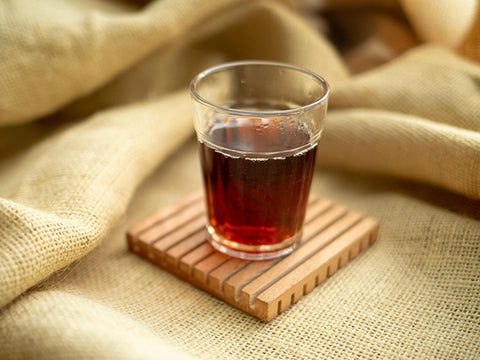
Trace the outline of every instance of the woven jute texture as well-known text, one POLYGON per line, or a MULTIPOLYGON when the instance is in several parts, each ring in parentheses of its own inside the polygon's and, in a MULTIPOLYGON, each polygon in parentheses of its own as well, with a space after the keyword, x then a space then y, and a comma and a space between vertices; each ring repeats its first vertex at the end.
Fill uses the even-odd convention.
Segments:
POLYGON ((480 349, 480 1, 419 0, 255 1, 225 0, 135 0, 43 1, 13 0, 0 2, 0 357, 7 359, 375 359, 477 359, 480 349), (201 178, 193 130, 188 85, 195 73, 221 62, 244 59, 269 59, 303 66, 325 77, 332 89, 325 129, 320 142, 312 191, 380 220, 378 242, 272 322, 263 323, 163 271, 128 251, 124 231, 156 210, 201 187, 201 178))

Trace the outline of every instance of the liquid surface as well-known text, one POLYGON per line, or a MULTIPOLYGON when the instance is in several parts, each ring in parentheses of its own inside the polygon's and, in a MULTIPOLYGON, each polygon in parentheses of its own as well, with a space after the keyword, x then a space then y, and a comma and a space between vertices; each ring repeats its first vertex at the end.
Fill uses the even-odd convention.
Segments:
POLYGON ((267 153, 288 151, 308 144, 310 139, 310 134, 305 130, 287 122, 280 122, 275 119, 253 118, 235 118, 229 117, 222 121, 217 121, 210 131, 211 143, 224 148, 245 152, 252 152, 256 153, 269 152, 267 153))
POLYGON ((280 126, 274 120, 238 118, 214 125, 209 135, 211 141, 200 142, 200 154, 205 186, 209 221, 216 233, 228 240, 250 245, 266 245, 279 243, 295 235, 302 228, 316 153, 316 145, 308 146, 310 139, 309 133, 301 128, 292 126, 287 123, 280 126), (285 152, 285 156, 251 155, 257 152, 285 152), (301 152, 288 153, 289 149, 303 147, 301 152), (226 147, 240 151, 230 152, 226 151, 221 147, 226 147))

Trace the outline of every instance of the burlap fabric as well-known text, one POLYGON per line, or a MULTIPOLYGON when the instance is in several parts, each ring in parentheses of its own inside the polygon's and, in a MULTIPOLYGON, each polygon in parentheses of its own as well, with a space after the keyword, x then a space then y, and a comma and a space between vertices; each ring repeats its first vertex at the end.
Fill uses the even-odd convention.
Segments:
POLYGON ((17 0, 0 3, 0 357, 8 359, 37 358, 140 359, 323 359, 382 358, 475 359, 480 352, 480 22, 478 1, 303 1, 293 2, 173 0, 143 1, 37 1, 17 0), (326 77, 333 90, 312 191, 380 219, 381 233, 376 244, 272 322, 265 324, 194 288, 128 252, 124 230, 152 212, 201 186, 187 87, 194 74, 211 65, 235 59, 270 59, 304 66, 326 77))

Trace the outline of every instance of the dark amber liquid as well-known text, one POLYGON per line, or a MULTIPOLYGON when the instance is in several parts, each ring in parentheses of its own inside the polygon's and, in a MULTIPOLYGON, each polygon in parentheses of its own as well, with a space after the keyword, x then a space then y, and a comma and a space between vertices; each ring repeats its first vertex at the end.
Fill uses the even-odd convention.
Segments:
POLYGON ((255 119, 236 119, 214 125, 209 134, 211 141, 200 141, 200 154, 203 171, 209 222, 217 234, 228 240, 248 245, 268 245, 280 243, 294 236, 302 228, 316 153, 316 145, 308 146, 311 137, 304 129, 275 124, 275 120, 255 119), (291 149, 301 148, 301 151, 287 153, 291 149))

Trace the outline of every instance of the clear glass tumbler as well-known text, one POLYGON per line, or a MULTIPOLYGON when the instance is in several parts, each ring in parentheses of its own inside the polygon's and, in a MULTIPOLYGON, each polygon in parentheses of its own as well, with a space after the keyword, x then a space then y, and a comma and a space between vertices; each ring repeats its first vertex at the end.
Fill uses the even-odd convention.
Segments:
POLYGON ((191 82, 191 92, 193 103, 194 124, 199 144, 207 210, 207 228, 210 241, 214 248, 228 255, 250 260, 270 259, 285 255, 293 251, 301 237, 307 202, 312 178, 317 146, 322 130, 328 102, 329 88, 325 80, 309 70, 286 64, 261 61, 244 61, 223 64, 209 69, 197 75, 191 82))

